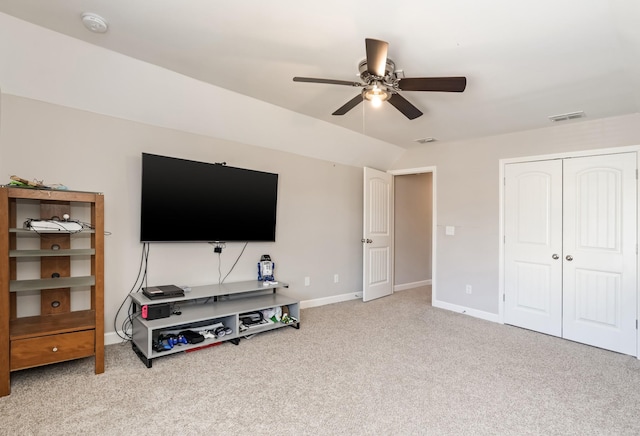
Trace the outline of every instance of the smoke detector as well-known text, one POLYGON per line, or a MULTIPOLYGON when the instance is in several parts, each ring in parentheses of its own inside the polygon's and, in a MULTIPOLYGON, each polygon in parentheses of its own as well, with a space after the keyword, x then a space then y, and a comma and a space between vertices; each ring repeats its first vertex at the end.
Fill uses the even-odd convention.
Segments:
POLYGON ((108 24, 106 20, 98 15, 93 13, 83 13, 81 17, 83 23, 86 28, 92 32, 97 33, 103 33, 107 32, 108 28, 108 24))

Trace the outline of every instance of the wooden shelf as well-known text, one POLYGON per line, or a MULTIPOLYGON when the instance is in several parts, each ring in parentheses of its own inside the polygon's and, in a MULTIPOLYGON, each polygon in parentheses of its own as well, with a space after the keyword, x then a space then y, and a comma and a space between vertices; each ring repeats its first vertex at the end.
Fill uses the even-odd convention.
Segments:
POLYGON ((3 188, 7 190, 9 198, 24 199, 29 199, 43 201, 85 202, 88 203, 96 203, 96 196, 102 196, 102 193, 81 191, 59 190, 44 189, 24 188, 5 185, 3 188))
POLYGON ((10 228, 9 233, 19 234, 22 236, 35 236, 39 237, 42 236, 63 234, 74 235, 90 234, 95 233, 95 229, 86 228, 79 231, 72 232, 58 231, 40 231, 40 232, 29 229, 21 228, 10 228))
POLYGON ((17 340, 48 335, 52 335, 90 329, 95 329, 95 311, 90 310, 84 311, 77 311, 61 314, 25 317, 12 320, 10 326, 10 340, 17 340))
POLYGON ((15 292, 50 289, 66 288, 86 286, 91 286, 95 285, 96 281, 94 276, 79 276, 77 277, 66 277, 41 279, 21 280, 14 280, 10 281, 10 292, 15 292))
POLYGON ((9 255, 10 258, 40 257, 53 257, 70 256, 93 255, 95 254, 95 249, 61 249, 57 250, 47 249, 42 249, 40 250, 10 250, 9 255))

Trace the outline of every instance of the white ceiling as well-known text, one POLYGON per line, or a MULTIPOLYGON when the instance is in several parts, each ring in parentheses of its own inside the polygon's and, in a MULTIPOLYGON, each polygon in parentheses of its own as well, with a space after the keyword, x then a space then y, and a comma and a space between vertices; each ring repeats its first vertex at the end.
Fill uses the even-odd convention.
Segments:
POLYGON ((500 0, 441 0, 351 1, 241 0, 226 2, 211 0, 63 0, 0 0, 0 12, 180 73, 303 114, 314 117, 405 148, 416 146, 416 139, 430 137, 450 141, 550 126, 548 116, 584 110, 585 120, 640 112, 640 2, 631 0, 548 0, 526 1, 500 0), (362 103, 342 117, 330 114, 360 92, 356 87, 292 82, 294 75, 357 81, 357 65, 365 57, 365 37, 389 41, 389 56, 407 77, 467 76, 467 88, 464 93, 400 92, 425 114, 411 122, 389 104, 377 109, 362 103), (110 28, 106 34, 93 34, 83 27, 80 17, 83 12, 93 12, 107 19, 110 28))

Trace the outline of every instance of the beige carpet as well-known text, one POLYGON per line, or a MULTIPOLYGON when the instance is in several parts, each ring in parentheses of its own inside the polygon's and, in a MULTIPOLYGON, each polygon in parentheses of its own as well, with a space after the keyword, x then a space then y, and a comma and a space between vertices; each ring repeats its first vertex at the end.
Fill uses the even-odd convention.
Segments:
POLYGON ((285 328, 241 341, 239 346, 228 344, 192 353, 181 353, 155 360, 152 369, 146 369, 127 344, 106 347, 106 373, 94 376, 92 358, 12 373, 12 396, 0 398, 0 435, 417 435, 640 435, 640 362, 634 358, 508 326, 488 322, 430 307, 429 288, 419 288, 367 303, 353 301, 303 310, 301 329, 285 328))

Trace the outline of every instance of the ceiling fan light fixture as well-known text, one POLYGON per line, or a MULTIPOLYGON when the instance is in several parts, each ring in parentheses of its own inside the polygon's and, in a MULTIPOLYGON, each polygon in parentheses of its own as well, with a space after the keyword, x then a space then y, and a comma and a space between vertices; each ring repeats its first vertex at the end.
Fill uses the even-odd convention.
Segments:
POLYGON ((379 107, 382 103, 390 98, 390 92, 384 88, 375 84, 371 87, 367 88, 363 90, 362 94, 364 99, 370 101, 374 107, 379 107))

